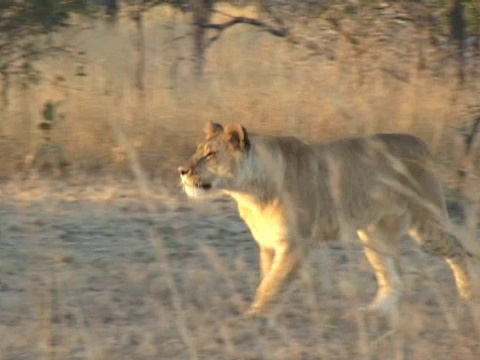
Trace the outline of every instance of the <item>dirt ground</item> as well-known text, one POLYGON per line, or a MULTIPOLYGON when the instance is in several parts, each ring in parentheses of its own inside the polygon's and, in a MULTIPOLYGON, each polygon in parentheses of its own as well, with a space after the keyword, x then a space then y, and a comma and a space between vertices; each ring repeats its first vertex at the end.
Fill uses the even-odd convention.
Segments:
POLYGON ((214 199, 202 202, 187 200, 180 193, 180 189, 166 190, 154 182, 147 189, 138 187, 137 183, 105 180, 60 182, 41 180, 4 182, 0 186, 0 359, 361 359, 478 359, 480 355, 480 309, 477 301, 463 305, 457 298, 452 277, 443 261, 433 258, 406 243, 402 260, 403 277, 406 287, 401 316, 391 321, 357 311, 357 306, 368 302, 375 293, 375 282, 358 242, 321 244, 311 255, 298 278, 273 308, 268 320, 246 320, 240 315, 252 298, 258 279, 257 249, 246 227, 239 220, 233 204, 228 199, 214 199))

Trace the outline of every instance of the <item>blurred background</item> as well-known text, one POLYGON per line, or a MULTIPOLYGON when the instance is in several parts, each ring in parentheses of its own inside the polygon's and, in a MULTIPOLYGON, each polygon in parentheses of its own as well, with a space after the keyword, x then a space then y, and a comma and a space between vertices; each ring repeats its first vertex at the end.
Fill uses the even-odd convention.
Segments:
POLYGON ((253 131, 293 133, 316 141, 369 132, 407 131, 419 135, 433 147, 433 152, 448 162, 453 135, 468 133, 479 114, 478 105, 480 62, 480 4, 476 1, 244 1, 216 2, 212 1, 32 0, 19 1, 5 0, 0 6, 0 73, 1 77, 0 170, 3 176, 35 166, 47 167, 45 156, 60 151, 64 170, 100 174, 128 175, 129 165, 115 140, 110 126, 120 126, 138 152, 141 163, 151 176, 168 176, 188 153, 188 144, 196 140, 205 121, 240 122, 253 131), (43 147, 46 135, 55 147, 43 147))
POLYGON ((181 196, 176 169, 193 151, 207 121, 242 123, 250 132, 297 135, 314 142, 379 132, 407 132, 421 137, 431 148, 448 198, 452 219, 465 230, 466 241, 478 242, 478 228, 480 128, 480 0, 375 1, 371 0, 228 0, 0 0, 0 359, 377 359, 424 359, 428 357, 474 359, 480 357, 480 313, 478 308, 458 303, 450 274, 442 262, 415 250, 406 250, 405 271, 409 323, 392 329, 379 320, 348 314, 360 302, 367 302, 375 292, 375 282, 359 246, 347 254, 341 245, 324 246, 314 258, 310 273, 285 298, 275 327, 241 322, 238 316, 253 294, 258 278, 255 244, 229 201, 188 202, 181 196))

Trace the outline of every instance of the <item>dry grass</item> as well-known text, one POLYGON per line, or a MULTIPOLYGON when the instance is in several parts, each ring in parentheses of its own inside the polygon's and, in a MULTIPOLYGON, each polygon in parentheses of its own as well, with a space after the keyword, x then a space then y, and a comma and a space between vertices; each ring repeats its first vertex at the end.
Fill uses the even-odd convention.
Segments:
MULTIPOLYGON (((409 84, 400 81, 373 66, 369 57, 356 58, 354 49, 340 37, 329 41, 337 59, 333 61, 321 56, 309 58, 305 49, 241 24, 229 30, 209 49, 205 80, 201 83, 194 81, 191 73, 189 28, 183 15, 174 13, 164 14, 161 10, 146 17, 147 60, 145 98, 140 102, 134 85, 135 59, 133 25, 124 17, 114 29, 102 23, 93 23, 92 29, 77 33, 66 32, 58 36, 60 40, 73 42, 86 52, 84 56, 71 57, 59 56, 39 64, 46 77, 39 85, 26 90, 20 87, 11 88, 10 106, 3 110, 0 128, 0 152, 1 168, 6 172, 22 167, 25 157, 37 149, 42 138, 35 126, 41 119, 40 113, 46 101, 60 101, 57 110, 64 118, 58 120, 53 136, 55 142, 61 145, 73 169, 89 173, 130 172, 124 152, 116 144, 110 128, 112 122, 121 125, 138 151, 141 163, 148 172, 157 177, 173 170, 180 159, 189 153, 188 146, 198 135, 198 130, 208 120, 240 122, 256 131, 292 133, 314 140, 336 138, 364 132, 385 131, 406 131, 417 134, 429 143, 440 159, 450 160, 453 128, 469 120, 464 114, 469 105, 476 105, 479 88, 473 80, 465 88, 457 88, 455 77, 446 75, 437 79, 416 70, 416 56, 414 50, 409 58, 398 60, 389 51, 374 53, 379 66, 392 64, 411 76, 409 84), (75 76, 82 66, 88 76, 75 76), (55 82, 57 75, 66 78, 65 82, 55 82)), ((331 31, 323 30, 326 39, 332 38, 331 31)), ((453 64, 446 62, 443 69, 449 69, 453 64)))
POLYGON ((450 273, 443 262, 409 246, 404 249, 402 259, 403 277, 407 285, 403 311, 407 320, 393 327, 384 319, 355 312, 356 307, 369 301, 375 292, 375 282, 359 243, 344 245, 336 243, 315 250, 310 256, 308 265, 274 309, 271 323, 244 320, 241 315, 253 295, 258 279, 256 248, 247 230, 234 213, 233 205, 228 202, 187 203, 171 194, 160 195, 164 188, 155 182, 143 188, 130 183, 112 182, 69 184, 37 181, 33 183, 4 185, 2 192, 1 313, 1 352, 4 359, 118 359, 167 359, 202 358, 223 359, 416 358, 421 359, 432 356, 443 359, 459 356, 465 359, 477 359, 480 350, 478 346, 480 313, 477 305, 459 303, 450 273))
MULTIPOLYGON (((175 168, 190 152, 206 120, 236 121, 260 132, 296 134, 312 140, 336 138, 359 133, 379 131, 406 131, 421 136, 432 148, 447 185, 453 177, 455 168, 455 127, 464 123, 463 111, 477 99, 475 84, 460 90, 449 76, 439 79, 420 74, 404 84, 382 72, 369 73, 367 82, 358 83, 359 68, 348 59, 352 52, 347 43, 337 42, 339 60, 329 61, 316 58, 305 60, 303 50, 250 28, 235 27, 210 49, 205 83, 193 82, 188 61, 190 43, 186 40, 171 40, 190 31, 181 14, 150 14, 147 23, 147 90, 141 103, 133 86, 134 60, 131 28, 123 21, 114 29, 98 24, 73 38, 86 50, 87 77, 75 77, 76 60, 57 57, 41 64, 50 80, 60 74, 68 79, 62 86, 46 82, 28 90, 13 88, 9 108, 4 110, 0 124, 0 166, 2 186, 0 190, 0 359, 378 359, 382 358, 413 359, 477 359, 480 353, 480 309, 476 303, 459 303, 451 276, 443 262, 406 246, 402 259, 406 286, 405 319, 398 327, 383 319, 355 312, 358 302, 367 302, 375 293, 375 283, 359 244, 331 244, 312 253, 307 268, 277 305, 272 323, 246 321, 240 316, 254 292, 258 279, 256 247, 229 201, 187 202, 179 196, 175 168), (25 157, 39 147, 42 139, 36 128, 44 101, 61 101, 57 111, 63 115, 53 132, 54 142, 60 144, 71 167, 72 176, 66 180, 18 179, 25 157)), ((478 201, 479 185, 471 181, 469 197, 473 204, 478 201)), ((470 236, 478 241, 475 224, 479 216, 473 213, 470 236)))

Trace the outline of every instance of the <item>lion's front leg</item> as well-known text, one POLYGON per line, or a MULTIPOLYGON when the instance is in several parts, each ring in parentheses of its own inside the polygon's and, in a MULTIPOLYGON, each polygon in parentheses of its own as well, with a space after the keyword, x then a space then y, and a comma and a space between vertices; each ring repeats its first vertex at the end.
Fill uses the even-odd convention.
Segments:
POLYGON ((271 270, 274 257, 274 250, 270 248, 262 247, 260 247, 260 265, 261 275, 262 281, 270 271, 271 270))
POLYGON ((245 315, 252 316, 259 316, 265 313, 267 307, 270 302, 280 290, 285 281, 297 267, 302 256, 298 250, 294 249, 289 245, 285 246, 275 250, 273 261, 269 272, 265 274, 257 290, 254 302, 247 311, 245 315))

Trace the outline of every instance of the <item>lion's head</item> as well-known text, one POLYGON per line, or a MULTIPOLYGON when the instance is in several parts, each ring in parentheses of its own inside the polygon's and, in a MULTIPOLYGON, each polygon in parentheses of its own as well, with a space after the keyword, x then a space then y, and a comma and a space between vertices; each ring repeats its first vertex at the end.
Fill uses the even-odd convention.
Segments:
POLYGON ((212 190, 230 190, 235 189, 236 184, 239 173, 242 169, 250 147, 250 143, 245 129, 241 126, 237 124, 230 124, 225 127, 217 123, 209 122, 205 129, 206 138, 198 145, 195 153, 186 164, 178 168, 180 175, 182 184, 188 196, 195 197, 203 195, 212 190))

